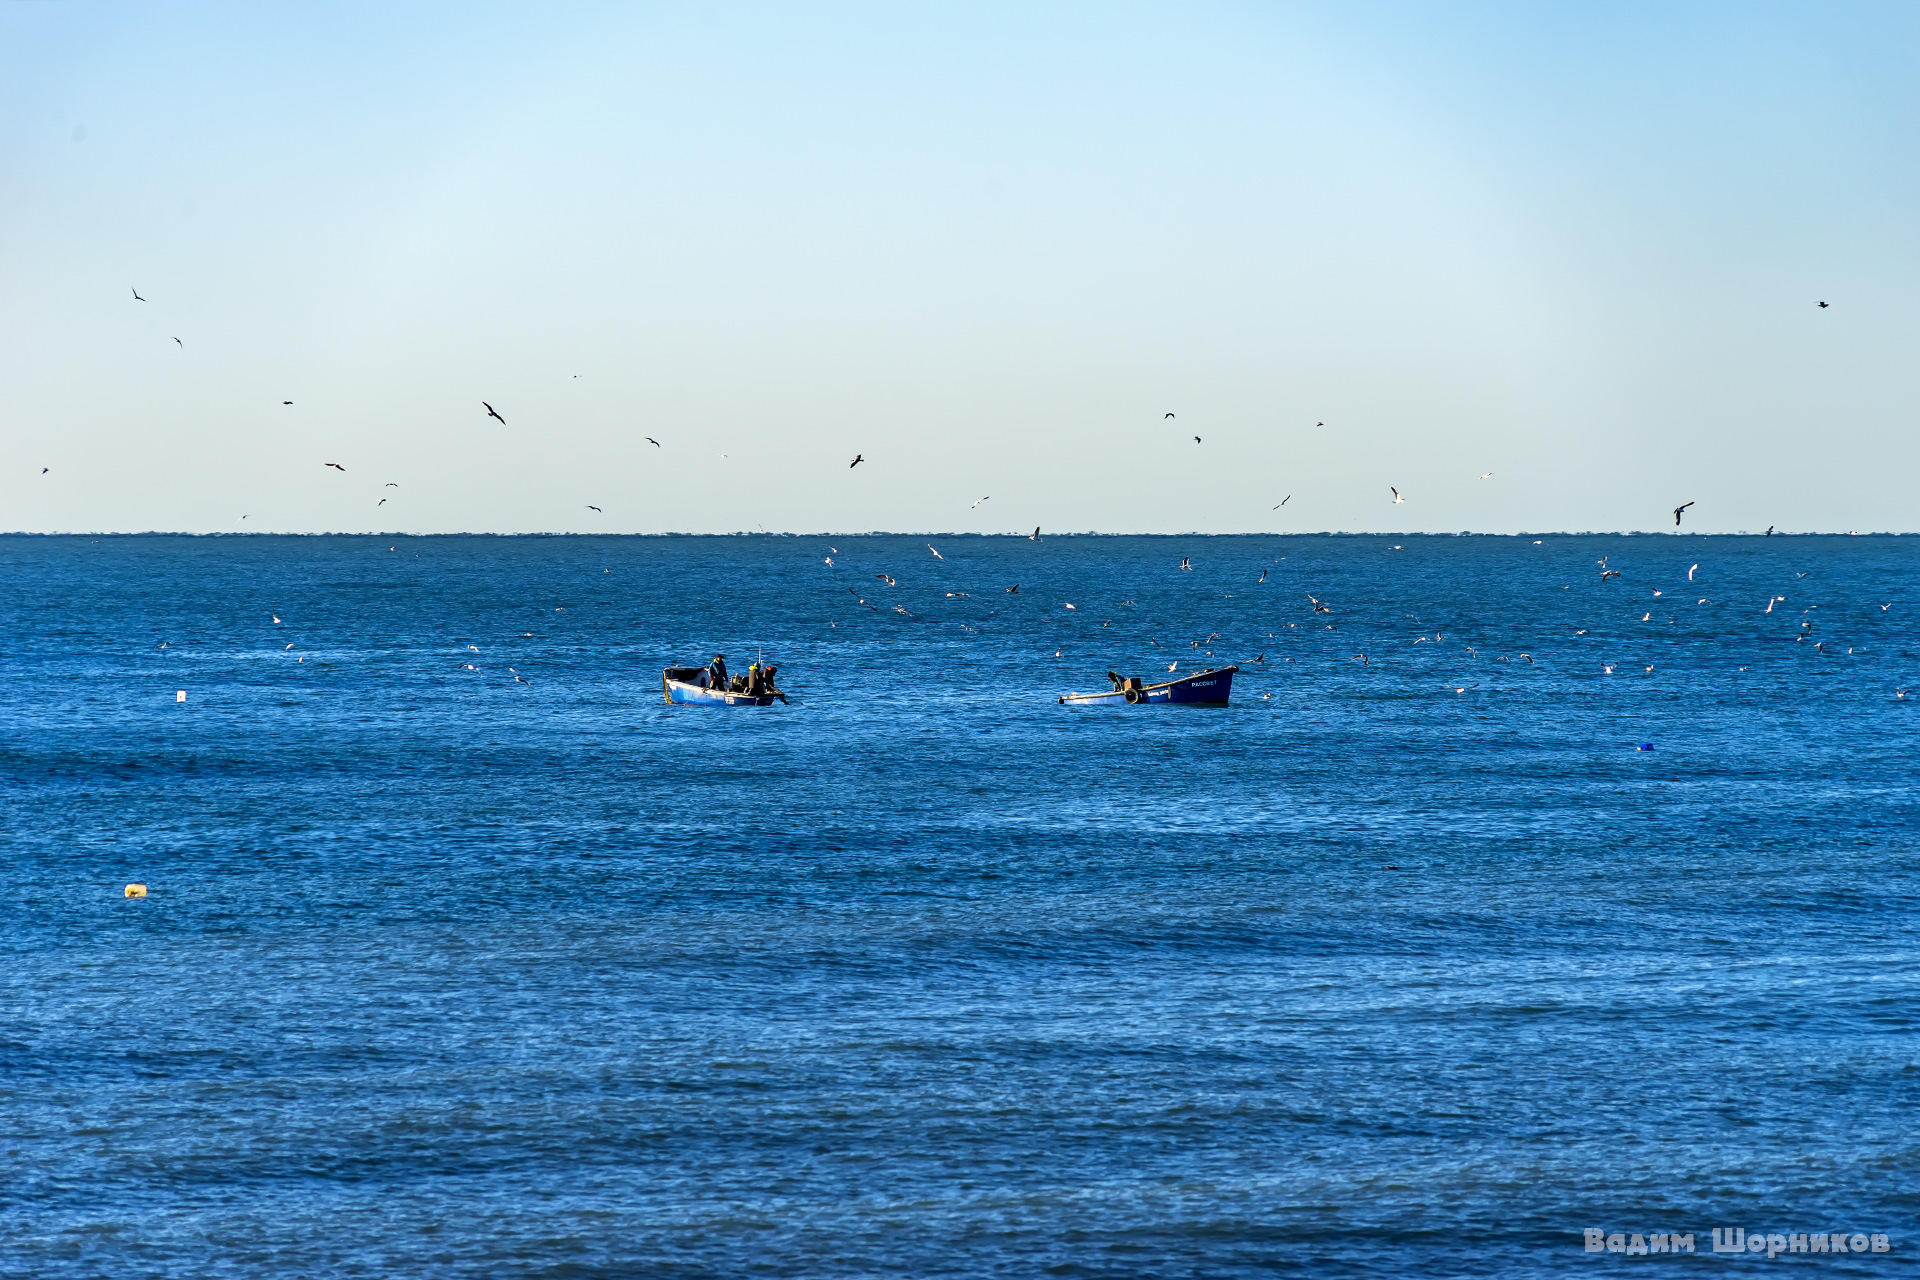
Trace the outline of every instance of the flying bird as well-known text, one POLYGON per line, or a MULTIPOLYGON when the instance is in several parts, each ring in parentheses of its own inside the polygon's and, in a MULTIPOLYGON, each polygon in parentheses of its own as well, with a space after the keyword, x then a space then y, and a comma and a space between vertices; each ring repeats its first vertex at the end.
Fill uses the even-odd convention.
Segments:
POLYGON ((1190 558, 1184 556, 1179 567, 1182 570, 1190 571, 1191 569, 1190 558))
POLYGON ((1390 489, 1393 494, 1392 504, 1400 504, 1404 502, 1403 496, 1399 494, 1397 488, 1390 486, 1390 489))
POLYGON ((486 410, 487 416, 495 419, 501 421, 503 425, 506 425, 504 418, 496 412, 489 403, 483 401, 483 406, 486 410))
POLYGON ((1825 309, 1829 307, 1829 303, 1823 300, 1817 302, 1817 306, 1822 309, 1825 309))
POLYGON ((1484 480, 1492 477, 1494 473, 1490 472, 1486 473, 1482 473, 1478 478, 1484 480))
POLYGON ((1284 506, 1290 500, 1291 494, 1284 498, 1281 504, 1278 504, 1272 509, 1277 510, 1284 506))
POLYGON ((856 467, 864 460, 863 455, 857 453, 855 458, 850 462, 850 469, 856 467))
POLYGON ((1768 537, 1772 536, 1776 526, 1771 525, 1763 536, 1768 537))
POLYGON ((1690 501, 1674 509, 1673 513, 1675 521, 1675 527, 1679 527, 1682 519, 1682 513, 1687 509, 1694 505, 1694 502, 1690 501))
POLYGON ((177 345, 183 348, 184 343, 176 336, 171 339, 176 342, 177 345))
POLYGON ((1030 541, 1036 541, 1041 540, 1040 533, 1040 527, 1037 525, 1033 533, 1029 538, 1030 541))
POLYGON ((1697 562, 1691 566, 1688 572, 1688 581, 1691 582, 1694 580, 1694 576, 1699 566, 1697 562))
POLYGON ((647 442, 652 444, 657 448, 661 447, 658 441, 651 437, 643 437, 647 442))
POLYGON ((877 579, 885 581, 888 586, 892 587, 896 585, 896 581, 891 577, 884 573, 878 573, 874 575, 877 579))
POLYGON ((400 487, 397 483, 393 482, 388 482, 382 487, 400 487))
POLYGON ((1192 438, 1196 444, 1202 443, 1202 438, 1196 435, 1192 438))
POLYGON ((49 474, 50 468, 43 467, 41 474, 49 474))
POLYGON ((376 507, 383 504, 389 499, 383 498, 377 502, 376 507))
POLYGON ((1010 587, 1003 590, 1009 594, 1017 593, 1020 584, 1017 583, 1010 587))
POLYGON ((293 404, 294 402, 287 400, 282 402, 284 405, 289 406, 293 404))
POLYGON ((977 507, 982 503, 990 499, 990 494, 977 500, 971 505, 970 510, 977 507))
POLYGON ((1256 585, 1263 583, 1267 580, 1269 570, 1263 569, 1256 585))
POLYGON ((137 293, 137 289, 131 289, 134 299, 140 301, 144 302, 145 300, 142 296, 137 293))
POLYGON ((346 469, 341 464, 329 462, 323 465, 339 470, 344 473, 346 469))
POLYGON ((1167 419, 1171 419, 1176 417, 1176 414, 1172 412, 1168 412, 1163 416, 1167 419))
POLYGON ((944 561, 944 557, 931 544, 927 544, 929 550, 933 555, 937 559, 944 561))
POLYGON ((586 504, 586 509, 588 509, 603 513, 601 508, 598 507, 591 504, 586 504))
POLYGON ((1316 422, 1316 427, 1324 427, 1324 422, 1316 422))

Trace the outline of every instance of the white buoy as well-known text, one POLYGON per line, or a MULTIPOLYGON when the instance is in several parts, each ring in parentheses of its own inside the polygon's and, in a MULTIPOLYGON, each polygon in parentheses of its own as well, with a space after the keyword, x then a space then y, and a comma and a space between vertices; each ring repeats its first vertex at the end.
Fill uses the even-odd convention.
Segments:
POLYGON ((125 898, 145 898, 148 892, 146 885, 141 883, 130 883, 125 886, 124 894, 125 898))
POLYGON ((176 696, 176 703, 184 703, 187 699, 187 695, 185 690, 178 690, 176 696))

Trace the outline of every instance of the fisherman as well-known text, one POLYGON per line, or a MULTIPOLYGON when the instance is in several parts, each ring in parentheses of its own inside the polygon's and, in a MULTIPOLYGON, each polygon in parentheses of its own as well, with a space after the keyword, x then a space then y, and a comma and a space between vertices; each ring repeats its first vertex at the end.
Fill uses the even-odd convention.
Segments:
POLYGON ((747 694, 757 697, 764 695, 764 675, 760 666, 757 662, 749 666, 747 681, 747 694))
POLYGON ((715 657, 709 667, 709 687, 718 690, 726 690, 728 686, 728 677, 724 658, 724 654, 716 653, 715 657))
POLYGON ((769 665, 764 668, 763 676, 765 692, 770 695, 779 698, 784 705, 789 705, 786 695, 775 686, 775 677, 778 670, 776 666, 769 665))

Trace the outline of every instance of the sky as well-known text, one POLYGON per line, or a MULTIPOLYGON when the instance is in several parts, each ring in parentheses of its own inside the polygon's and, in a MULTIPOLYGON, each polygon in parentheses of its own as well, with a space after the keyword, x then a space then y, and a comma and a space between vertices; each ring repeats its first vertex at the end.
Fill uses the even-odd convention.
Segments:
POLYGON ((1687 532, 1915 530, 1920 449, 1920 8, 1910 4, 883 4, 242 5, 0 0, 0 530, 229 532, 1430 531, 1666 530, 1685 501, 1687 532))

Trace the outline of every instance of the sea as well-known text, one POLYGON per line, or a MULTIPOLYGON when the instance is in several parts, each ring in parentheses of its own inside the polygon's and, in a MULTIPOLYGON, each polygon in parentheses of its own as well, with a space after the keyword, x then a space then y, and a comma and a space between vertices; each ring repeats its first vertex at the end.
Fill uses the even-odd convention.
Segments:
POLYGON ((1920 1273, 1920 536, 1185 536, 5 536, 0 542, 0 1277, 231 1278, 1554 1276, 1724 1265, 1840 1277, 1920 1273), (662 668, 773 663, 789 704, 738 710, 667 705, 662 668), (1232 665, 1229 707, 1077 708, 1060 694, 1232 665))

